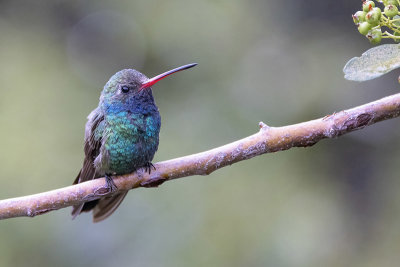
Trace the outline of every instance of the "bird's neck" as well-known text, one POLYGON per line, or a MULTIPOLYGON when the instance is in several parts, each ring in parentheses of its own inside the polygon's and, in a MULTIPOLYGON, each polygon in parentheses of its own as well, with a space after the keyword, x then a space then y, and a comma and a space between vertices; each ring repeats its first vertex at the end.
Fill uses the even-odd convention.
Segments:
POLYGON ((100 106, 105 115, 115 115, 121 113, 137 113, 145 115, 154 113, 158 112, 158 108, 155 104, 152 94, 145 95, 139 95, 131 97, 122 101, 121 100, 107 99, 101 99, 100 106))

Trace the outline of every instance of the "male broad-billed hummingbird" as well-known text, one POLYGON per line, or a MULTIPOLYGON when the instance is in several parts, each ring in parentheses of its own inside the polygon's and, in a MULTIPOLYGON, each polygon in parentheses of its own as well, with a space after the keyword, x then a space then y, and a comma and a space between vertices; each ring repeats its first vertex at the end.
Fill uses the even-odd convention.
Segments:
MULTIPOLYGON (((114 74, 106 84, 101 94, 98 107, 89 114, 85 129, 85 140, 84 149, 85 155, 83 166, 73 184, 75 184, 105 176, 109 188, 114 191, 115 185, 110 176, 130 173, 142 167, 146 167, 149 171, 152 166, 151 162, 158 147, 161 122, 160 115, 152 94, 151 86, 171 74, 196 66, 198 64, 194 63, 176 68, 149 79, 143 74, 133 69, 125 69, 114 74)), ((73 206, 72 216, 74 218, 82 212, 93 210, 93 221, 98 222, 104 220, 116 210, 128 192, 126 191, 111 196, 73 206)))

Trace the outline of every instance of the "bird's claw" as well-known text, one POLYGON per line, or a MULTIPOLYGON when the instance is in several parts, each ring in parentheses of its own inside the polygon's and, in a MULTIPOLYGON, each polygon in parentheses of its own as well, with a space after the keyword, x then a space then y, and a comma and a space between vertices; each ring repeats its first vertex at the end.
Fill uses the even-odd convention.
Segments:
POLYGON ((107 174, 105 175, 107 187, 110 192, 114 192, 118 190, 116 189, 118 189, 113 180, 111 176, 107 174))
POLYGON ((144 165, 145 171, 145 172, 149 172, 147 173, 151 174, 151 169, 152 167, 155 171, 156 170, 155 166, 150 162, 148 162, 144 165))

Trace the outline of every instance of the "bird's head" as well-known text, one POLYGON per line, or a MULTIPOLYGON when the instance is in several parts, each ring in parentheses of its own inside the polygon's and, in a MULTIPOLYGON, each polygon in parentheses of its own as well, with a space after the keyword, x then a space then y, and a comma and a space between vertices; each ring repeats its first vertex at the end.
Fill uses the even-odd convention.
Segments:
POLYGON ((142 108, 147 104, 154 104, 154 102, 151 90, 152 86, 159 81, 170 75, 183 70, 191 68, 197 65, 195 62, 191 64, 185 65, 168 71, 149 79, 143 74, 133 69, 125 69, 120 71, 113 75, 105 85, 100 98, 100 104, 107 112, 118 112, 124 110, 134 110, 138 108, 142 108))

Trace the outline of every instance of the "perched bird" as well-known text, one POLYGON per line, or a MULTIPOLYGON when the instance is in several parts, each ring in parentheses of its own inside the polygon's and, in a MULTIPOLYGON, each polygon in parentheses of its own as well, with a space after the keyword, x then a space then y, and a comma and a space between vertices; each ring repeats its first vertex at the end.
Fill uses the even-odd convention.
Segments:
MULTIPOLYGON (((161 122, 160 115, 152 94, 151 86, 173 73, 193 67, 198 64, 194 63, 179 67, 149 79, 143 74, 133 69, 125 69, 114 74, 106 84, 101 94, 98 107, 89 114, 85 129, 84 159, 83 166, 73 184, 75 184, 105 176, 109 190, 116 190, 115 186, 110 175, 120 175, 130 173, 142 167, 146 167, 149 171, 152 166, 151 162, 158 147, 161 122)), ((93 210, 93 221, 98 222, 104 220, 116 210, 126 195, 128 191, 77 205, 73 207, 72 215, 73 219, 82 212, 93 210)))

